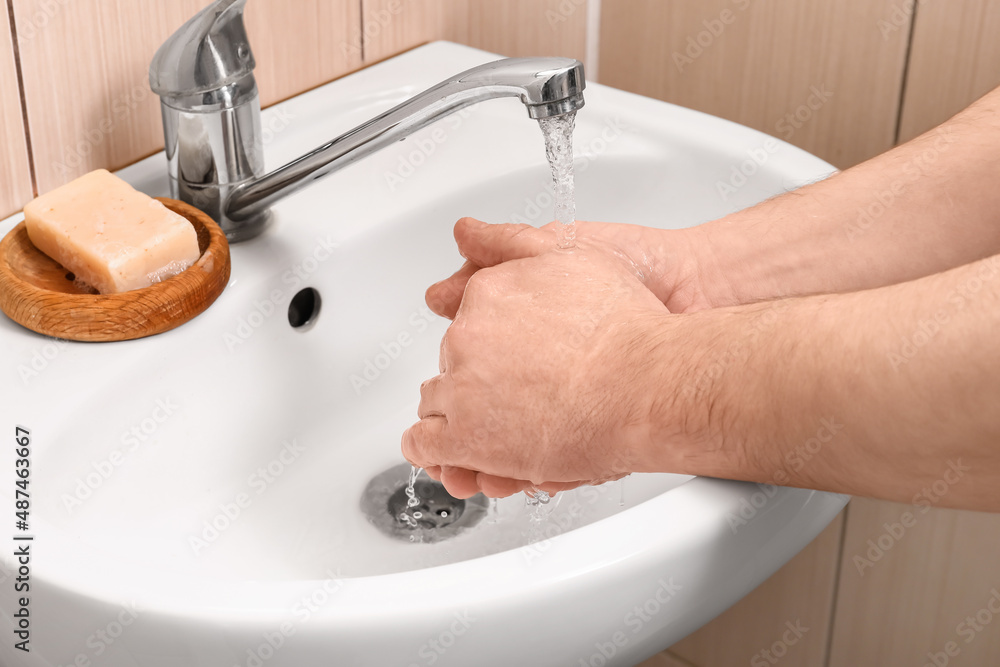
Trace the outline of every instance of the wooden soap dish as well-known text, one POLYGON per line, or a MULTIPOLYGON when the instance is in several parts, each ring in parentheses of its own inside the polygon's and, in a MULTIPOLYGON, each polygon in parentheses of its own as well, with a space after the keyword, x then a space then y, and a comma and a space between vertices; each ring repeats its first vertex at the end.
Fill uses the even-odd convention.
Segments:
POLYGON ((188 204, 167 198, 157 198, 169 209, 186 218, 197 231, 201 256, 191 267, 179 274, 145 288, 114 294, 101 295, 90 291, 62 266, 38 250, 30 241, 24 223, 20 223, 0 241, 0 310, 24 327, 45 335, 68 340, 96 342, 122 341, 150 336, 170 330, 190 320, 208 308, 224 290, 228 282, 231 268, 229 247, 223 231, 208 215, 188 204))

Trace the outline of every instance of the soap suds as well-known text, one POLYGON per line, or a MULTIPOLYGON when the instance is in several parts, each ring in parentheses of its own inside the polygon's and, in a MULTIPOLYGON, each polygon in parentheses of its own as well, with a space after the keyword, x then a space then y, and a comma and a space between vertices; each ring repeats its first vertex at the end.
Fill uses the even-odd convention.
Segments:
POLYGON ((180 261, 172 261, 165 266, 153 272, 146 274, 151 284, 155 284, 167 279, 182 272, 192 265, 194 262, 180 261))

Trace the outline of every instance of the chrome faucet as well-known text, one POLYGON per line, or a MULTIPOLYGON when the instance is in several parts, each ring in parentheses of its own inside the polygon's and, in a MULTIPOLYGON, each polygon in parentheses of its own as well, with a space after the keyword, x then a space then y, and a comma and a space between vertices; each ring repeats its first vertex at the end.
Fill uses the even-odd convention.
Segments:
POLYGON ((150 67, 150 87, 160 98, 172 196, 192 204, 211 215, 234 243, 251 238, 265 230, 271 205, 312 182, 409 135, 444 116, 481 101, 501 97, 519 97, 526 106, 530 118, 541 119, 579 110, 584 104, 585 79, 582 62, 565 58, 516 58, 500 60, 467 70, 429 89, 272 172, 264 174, 259 95, 253 72, 255 64, 243 21, 246 0, 218 0, 190 19, 157 50, 150 67))

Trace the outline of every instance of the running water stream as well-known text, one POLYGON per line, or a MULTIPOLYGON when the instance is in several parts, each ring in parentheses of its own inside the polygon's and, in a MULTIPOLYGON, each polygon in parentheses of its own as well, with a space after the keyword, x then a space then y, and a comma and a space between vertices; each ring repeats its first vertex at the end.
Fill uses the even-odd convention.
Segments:
POLYGON ((407 508, 399 514, 399 519, 412 528, 418 528, 418 520, 422 518, 421 511, 414 509, 420 505, 420 501, 416 495, 415 486, 416 479, 422 469, 412 465, 405 492, 407 497, 407 508))
POLYGON ((573 134, 575 127, 576 112, 570 112, 562 115, 539 119, 539 125, 545 140, 546 153, 553 179, 556 218, 560 224, 559 231, 558 248, 565 250, 575 248, 575 219, 576 213, 573 154, 573 134))

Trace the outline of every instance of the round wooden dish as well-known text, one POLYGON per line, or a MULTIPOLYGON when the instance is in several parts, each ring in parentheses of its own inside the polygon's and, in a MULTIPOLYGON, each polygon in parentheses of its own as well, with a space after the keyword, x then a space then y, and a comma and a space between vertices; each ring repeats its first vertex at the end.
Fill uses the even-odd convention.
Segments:
POLYGON ((201 256, 191 267, 179 274, 149 287, 115 294, 101 295, 82 287, 66 269, 37 249, 30 241, 24 223, 20 223, 0 241, 0 307, 6 315, 26 328, 48 336, 75 341, 102 342, 129 340, 153 335, 170 330, 190 320, 208 308, 224 290, 229 280, 231 266, 228 242, 220 228, 207 214, 183 202, 165 198, 157 198, 168 208, 186 218, 197 231, 201 256))

